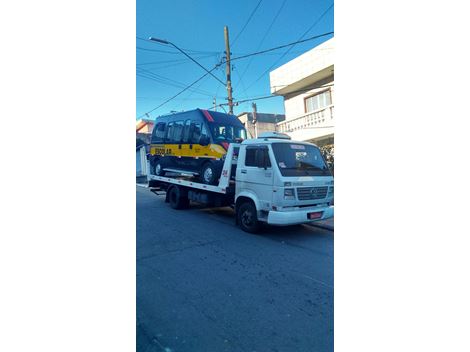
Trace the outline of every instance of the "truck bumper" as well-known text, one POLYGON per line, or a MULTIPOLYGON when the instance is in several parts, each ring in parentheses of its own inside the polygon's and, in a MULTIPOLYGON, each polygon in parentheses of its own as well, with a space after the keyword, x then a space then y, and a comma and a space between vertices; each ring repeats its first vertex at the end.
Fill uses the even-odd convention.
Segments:
POLYGON ((291 225, 307 223, 313 222, 330 218, 334 216, 334 206, 326 206, 328 207, 303 209, 288 211, 269 211, 267 223, 273 225, 291 225), (309 219, 308 214, 313 212, 322 212, 322 216, 316 219, 309 219))

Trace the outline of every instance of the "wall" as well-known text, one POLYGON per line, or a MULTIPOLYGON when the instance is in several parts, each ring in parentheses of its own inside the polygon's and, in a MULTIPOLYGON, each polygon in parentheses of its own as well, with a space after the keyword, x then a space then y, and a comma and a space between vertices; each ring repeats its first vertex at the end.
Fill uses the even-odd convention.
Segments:
POLYGON ((333 75, 320 82, 320 84, 315 86, 320 87, 318 88, 312 89, 304 93, 298 93, 289 95, 285 97, 284 102, 286 121, 305 115, 305 110, 304 99, 310 96, 323 91, 326 89, 331 89, 331 95, 332 103, 334 106, 335 97, 334 90, 334 77, 333 75), (329 87, 329 85, 333 85, 333 86, 329 87))

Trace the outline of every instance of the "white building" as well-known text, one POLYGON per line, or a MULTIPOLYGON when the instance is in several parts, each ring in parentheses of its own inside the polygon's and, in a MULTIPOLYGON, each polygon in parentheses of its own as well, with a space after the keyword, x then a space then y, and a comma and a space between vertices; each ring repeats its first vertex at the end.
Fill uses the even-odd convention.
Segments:
POLYGON ((333 144, 334 138, 334 66, 333 62, 334 46, 334 37, 318 46, 274 70, 270 74, 271 94, 284 96, 284 101, 286 120, 277 124, 277 131, 289 134, 294 140, 310 141, 320 146, 333 144))

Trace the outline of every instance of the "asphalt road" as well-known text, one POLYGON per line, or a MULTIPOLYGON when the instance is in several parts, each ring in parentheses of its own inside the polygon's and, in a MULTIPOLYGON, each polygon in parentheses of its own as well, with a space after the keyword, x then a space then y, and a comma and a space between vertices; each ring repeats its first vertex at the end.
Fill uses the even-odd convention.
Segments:
POLYGON ((156 196, 148 190, 137 186, 137 352, 159 351, 172 352, 216 352, 231 351, 238 352, 333 351, 333 232, 305 225, 289 227, 266 227, 260 235, 247 234, 235 226, 231 208, 176 210, 171 209, 162 196, 156 196))

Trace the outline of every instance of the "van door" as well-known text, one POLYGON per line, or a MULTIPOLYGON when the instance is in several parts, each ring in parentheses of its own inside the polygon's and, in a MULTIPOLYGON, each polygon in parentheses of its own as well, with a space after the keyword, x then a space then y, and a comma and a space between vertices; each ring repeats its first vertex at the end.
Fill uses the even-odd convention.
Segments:
POLYGON ((261 210, 270 210, 273 187, 273 175, 272 164, 270 159, 268 147, 265 145, 255 145, 251 146, 247 146, 245 152, 244 160, 238 160, 237 179, 237 186, 241 190, 246 190, 255 194, 259 201, 261 206, 261 210))

